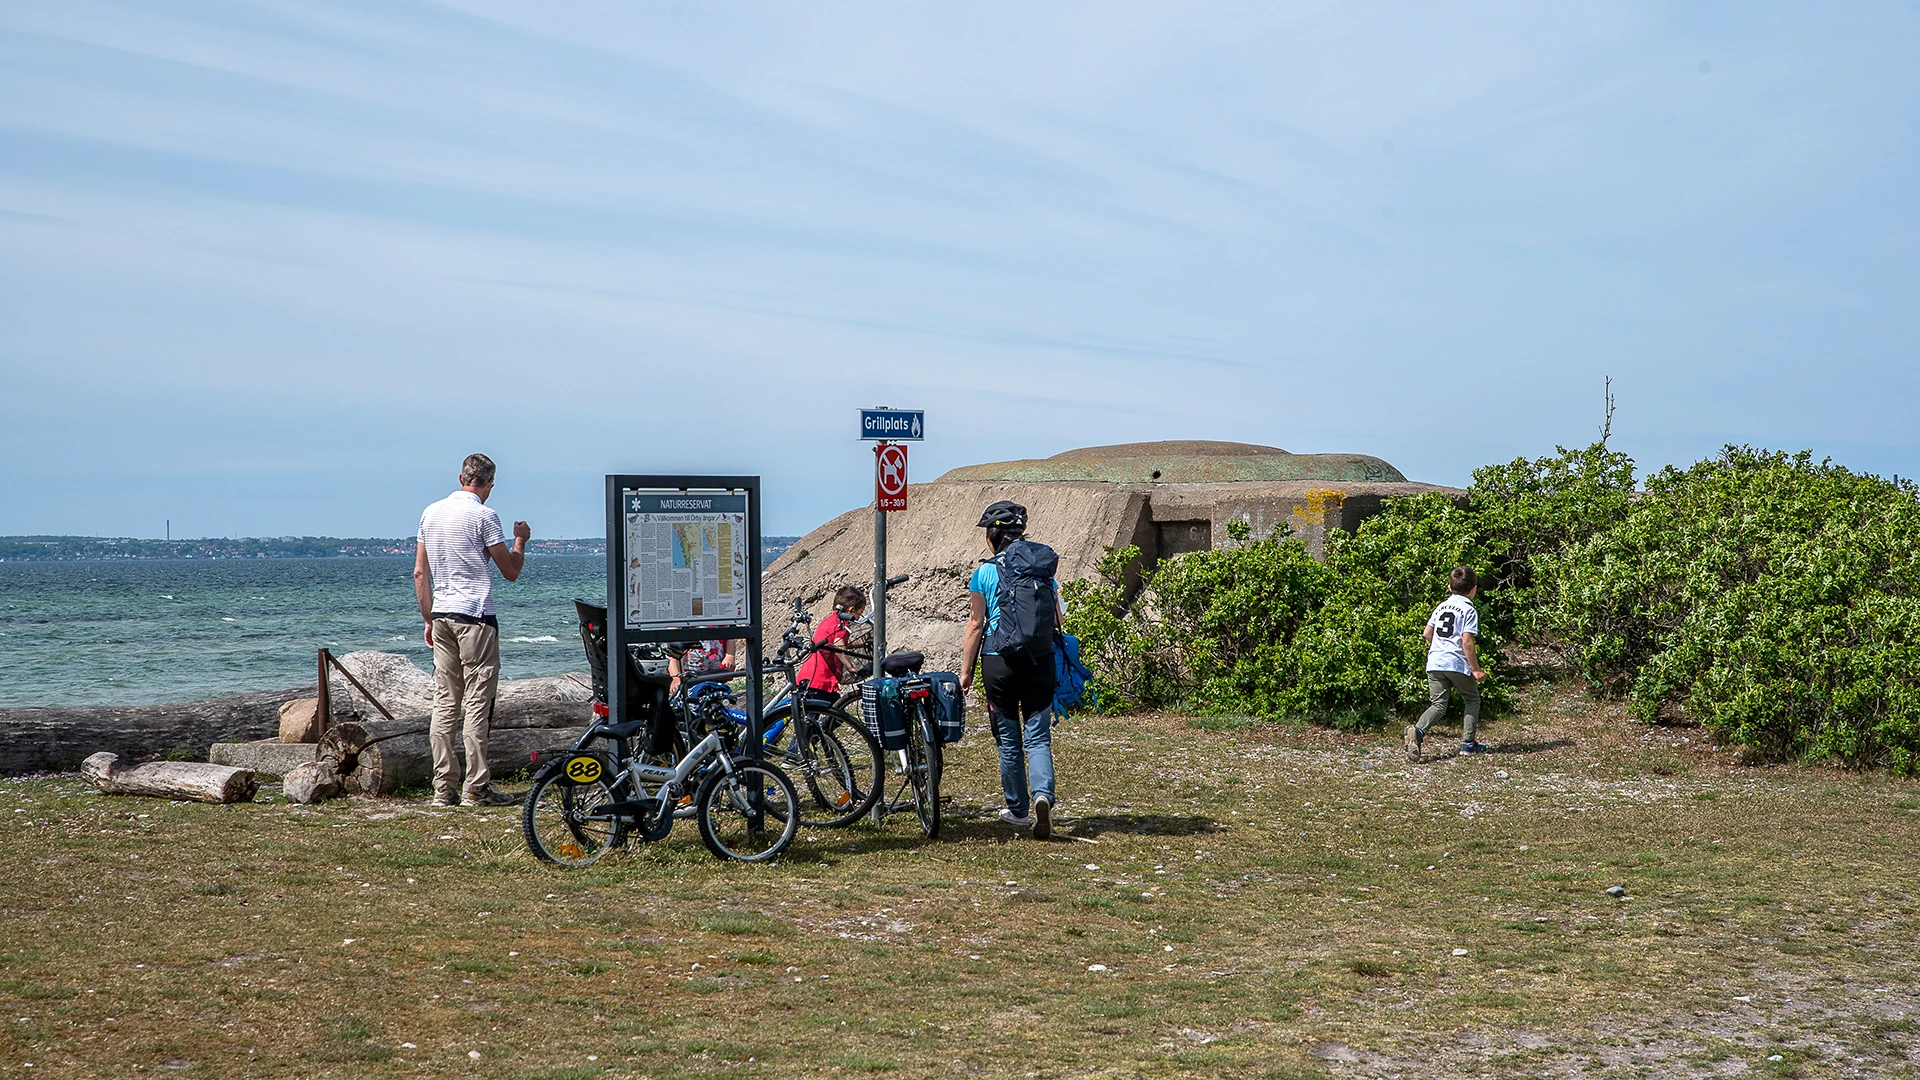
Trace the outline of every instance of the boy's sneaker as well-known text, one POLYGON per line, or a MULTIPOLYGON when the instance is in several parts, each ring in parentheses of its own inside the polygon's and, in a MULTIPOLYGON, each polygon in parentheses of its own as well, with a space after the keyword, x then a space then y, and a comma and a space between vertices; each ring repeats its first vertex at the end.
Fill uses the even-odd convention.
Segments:
POLYGON ((483 789, 463 792, 462 806, 506 806, 518 804, 521 800, 489 785, 483 789))
POLYGON ((1052 801, 1049 797, 1042 795, 1034 799, 1032 808, 1033 822, 1033 837, 1038 840, 1046 840, 1050 838, 1052 801))
POLYGON ((998 816, 1000 821, 1022 828, 1028 827, 1031 823, 1031 818, 1024 816, 1016 816, 1010 809, 1004 808, 999 811, 998 816))
POLYGON ((1487 748, 1482 744, 1476 741, 1468 742, 1461 744, 1460 753, 1464 755, 1475 755, 1487 752, 1487 748))
POLYGON ((1421 756, 1424 734, 1414 725, 1408 725, 1405 730, 1403 741, 1408 762, 1419 763, 1421 756))

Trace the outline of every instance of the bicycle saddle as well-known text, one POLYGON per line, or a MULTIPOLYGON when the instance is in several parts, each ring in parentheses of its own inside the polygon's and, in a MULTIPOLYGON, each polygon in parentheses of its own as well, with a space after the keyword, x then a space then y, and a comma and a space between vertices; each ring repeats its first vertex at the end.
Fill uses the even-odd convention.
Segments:
POLYGON ((918 673, 924 661, 922 652, 901 650, 891 653, 882 661, 882 670, 885 674, 896 677, 918 673))

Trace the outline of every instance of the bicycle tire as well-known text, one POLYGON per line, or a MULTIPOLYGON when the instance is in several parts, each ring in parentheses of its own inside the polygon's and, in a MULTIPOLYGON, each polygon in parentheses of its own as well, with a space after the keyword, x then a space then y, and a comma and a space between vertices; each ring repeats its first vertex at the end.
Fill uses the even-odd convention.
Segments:
POLYGON ((799 798, 791 780, 778 768, 762 761, 735 761, 731 772, 714 771, 702 785, 695 799, 701 839, 717 859, 759 863, 773 860, 786 850, 797 833, 800 821, 795 810, 799 798), (762 823, 759 829, 752 828, 747 802, 748 784, 757 777, 764 793, 762 823), (777 830, 768 828, 778 822, 777 830))
POLYGON ((843 827, 865 815, 880 797, 885 781, 884 754, 877 739, 862 725, 840 710, 824 705, 808 705, 796 738, 792 723, 766 748, 766 755, 790 773, 801 793, 801 824, 812 827, 843 827))
POLYGON ((939 787, 942 762, 940 746, 934 737, 933 724, 924 703, 915 706, 913 721, 909 729, 909 779, 912 787, 916 814, 926 839, 937 839, 941 825, 941 808, 939 798, 939 787))
POLYGON ((616 797, 604 778, 588 784, 563 783, 564 757, 540 770, 522 805, 523 836, 531 853, 544 862, 571 868, 587 867, 626 842, 626 825, 621 820, 587 819, 583 815, 593 807, 616 801, 616 797))

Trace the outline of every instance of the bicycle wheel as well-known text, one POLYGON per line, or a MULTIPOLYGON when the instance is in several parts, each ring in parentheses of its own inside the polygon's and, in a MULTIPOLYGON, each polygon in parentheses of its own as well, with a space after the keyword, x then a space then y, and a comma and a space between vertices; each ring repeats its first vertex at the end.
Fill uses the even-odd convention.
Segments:
POLYGON ((535 857, 550 863, 575 868, 589 865, 626 841, 625 825, 622 821, 588 817, 593 809, 617 801, 605 778, 586 784, 564 782, 564 758, 540 770, 523 804, 522 824, 525 841, 535 857))
POLYGON ((939 789, 942 761, 940 745, 934 737, 934 727, 924 705, 915 706, 909 725, 908 767, 916 812, 924 835, 929 839, 937 838, 941 822, 939 789))
POLYGON ((769 861, 779 856, 791 843, 800 824, 796 809, 799 800, 791 780, 778 768, 759 761, 736 761, 731 772, 714 771, 702 785, 695 798, 700 833, 705 844, 717 858, 755 862, 769 861), (762 791, 762 813, 758 826, 753 821, 749 799, 750 786, 757 781, 762 791))
POLYGON ((766 757, 789 772, 802 796, 798 807, 803 826, 838 827, 849 824, 867 812, 879 797, 884 780, 884 762, 877 738, 841 711, 817 705, 808 707, 796 739, 791 722, 767 747, 766 757))

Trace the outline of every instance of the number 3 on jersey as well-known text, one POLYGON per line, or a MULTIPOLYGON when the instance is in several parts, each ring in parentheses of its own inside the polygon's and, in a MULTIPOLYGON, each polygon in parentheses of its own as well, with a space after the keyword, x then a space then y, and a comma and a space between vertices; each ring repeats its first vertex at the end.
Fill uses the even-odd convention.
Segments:
POLYGON ((1451 639, 1455 634, 1456 626, 1456 613, 1452 611, 1444 611, 1439 614, 1436 624, 1436 633, 1439 637, 1451 639))

